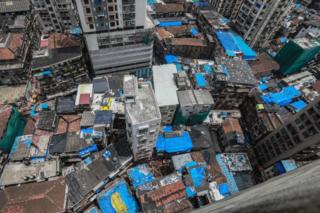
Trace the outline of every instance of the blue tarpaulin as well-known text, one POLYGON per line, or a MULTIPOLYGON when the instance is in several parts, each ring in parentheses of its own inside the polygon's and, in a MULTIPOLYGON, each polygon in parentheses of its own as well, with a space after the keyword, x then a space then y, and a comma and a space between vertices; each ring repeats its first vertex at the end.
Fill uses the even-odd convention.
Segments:
POLYGON ((207 86, 207 83, 203 74, 201 73, 196 73, 195 76, 196 83, 197 87, 203 88, 207 86))
MULTIPOLYGON (((163 135, 165 134, 160 134, 157 139, 156 146, 157 153, 158 152, 164 152, 169 153, 182 152, 191 151, 193 147, 191 138, 188 132, 184 130, 181 136, 167 138, 163 135)), ((163 129, 164 132, 172 132, 172 126, 165 126, 163 129)))
POLYGON ((280 106, 286 106, 292 102, 292 99, 299 97, 301 94, 301 92, 296 89, 292 86, 288 86, 288 87, 283 88, 281 92, 275 93, 268 93, 267 95, 261 96, 262 100, 266 103, 271 104, 276 104, 280 106))
POLYGON ((38 73, 34 74, 35 77, 51 77, 52 75, 52 69, 50 68, 45 68, 43 71, 38 73))
POLYGON ((214 71, 212 66, 208 64, 205 64, 204 67, 204 71, 207 73, 212 73, 214 71))
POLYGON ((196 192, 194 188, 194 187, 187 186, 186 189, 186 194, 188 198, 190 198, 195 197, 197 193, 196 192))
POLYGON ((83 161, 86 166, 90 165, 92 162, 93 162, 91 157, 88 157, 83 160, 83 161))
POLYGON ((183 68, 181 64, 180 63, 176 63, 176 67, 178 72, 184 71, 183 70, 183 68))
POLYGON ((80 150, 79 153, 80 156, 84 156, 85 155, 92 152, 98 151, 98 148, 96 144, 92 144, 94 145, 91 145, 85 148, 80 150))
POLYGON ((223 184, 219 184, 219 190, 220 194, 221 194, 226 197, 231 195, 230 192, 229 187, 227 183, 221 183, 223 184))
POLYGON ((192 35, 193 36, 197 36, 199 33, 199 31, 195 28, 194 27, 190 29, 190 31, 192 35))
POLYGON ((155 179, 154 176, 151 171, 147 165, 148 164, 141 164, 128 170, 128 175, 130 180, 132 184, 135 189, 140 186, 144 185, 147 183, 151 182, 155 179))
POLYGON ((276 163, 275 162, 275 167, 278 173, 281 174, 291 171, 296 169, 297 167, 294 160, 282 160, 280 161, 276 163))
POLYGON ((166 54, 164 58, 165 58, 165 62, 168 64, 177 63, 179 63, 178 57, 174 55, 166 54))
POLYGON ((24 146, 25 151, 26 150, 30 150, 32 142, 32 135, 24 135, 22 136, 16 137, 11 149, 9 156, 9 159, 11 159, 14 154, 18 151, 19 146, 24 146))
POLYGON ((281 37, 280 40, 281 43, 284 44, 282 43, 287 43, 288 39, 285 37, 281 37))
POLYGON ((160 21, 159 26, 162 27, 169 27, 178 26, 182 26, 182 21, 160 21))
POLYGON ((230 22, 230 20, 224 17, 223 17, 219 19, 221 23, 225 24, 229 24, 230 22))
POLYGON ((257 55, 256 54, 246 43, 240 36, 230 31, 218 31, 217 30, 216 35, 219 41, 222 45, 225 51, 228 56, 233 57, 237 55, 237 54, 241 54, 243 55, 243 59, 247 60, 251 60, 255 59, 257 55))
POLYGON ((209 7, 209 6, 208 2, 200 1, 198 2, 194 2, 193 5, 199 7, 209 7))
POLYGON ((193 184, 196 188, 201 187, 206 179, 206 170, 205 166, 200 166, 202 167, 196 167, 189 170, 189 172, 191 176, 193 183, 193 184))
POLYGON ((297 169, 297 164, 296 166, 295 160, 281 160, 281 162, 286 172, 289 172, 294 170, 297 169))
POLYGON ((147 0, 148 5, 152 5, 157 2, 155 1, 157 0, 147 0))
POLYGON ((221 154, 217 154, 216 157, 217 162, 219 165, 219 166, 227 180, 229 191, 233 194, 239 192, 239 189, 235 180, 233 173, 229 170, 227 165, 226 164, 222 159, 221 154))
POLYGON ((78 37, 79 36, 82 34, 82 31, 80 27, 76 26, 77 27, 72 27, 70 33, 73 35, 78 37))
POLYGON ((229 69, 223 64, 222 63, 221 67, 223 71, 226 76, 229 76, 229 69))
POLYGON ((112 187, 108 190, 101 194, 102 195, 98 197, 98 204, 100 208, 102 213, 116 213, 120 212, 133 213, 137 213, 139 210, 137 202, 133 196, 132 195, 125 181, 121 180, 118 182, 112 187))
POLYGON ((290 106, 292 106, 295 110, 297 112, 301 111, 301 110, 307 106, 307 102, 306 104, 303 100, 298 100, 298 101, 291 103, 290 106))
POLYGON ((263 91, 267 89, 268 89, 268 85, 264 84, 261 84, 258 86, 259 90, 263 91))
POLYGON ((197 165, 197 162, 193 161, 185 163, 184 167, 189 168, 197 165))
POLYGON ((267 83, 271 78, 272 80, 272 76, 265 76, 261 78, 260 81, 260 82, 264 83, 267 83))
POLYGON ((96 208, 98 207, 91 207, 90 209, 85 212, 88 213, 99 213, 98 209, 96 208))

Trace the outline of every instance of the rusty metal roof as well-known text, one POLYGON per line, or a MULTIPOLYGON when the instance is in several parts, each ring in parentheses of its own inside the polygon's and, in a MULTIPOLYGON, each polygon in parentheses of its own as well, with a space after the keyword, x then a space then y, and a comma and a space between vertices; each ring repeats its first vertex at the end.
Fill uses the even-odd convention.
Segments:
POLYGON ((66 187, 64 179, 62 178, 57 180, 35 183, 26 184, 19 187, 8 187, 3 190, 0 190, 0 212, 12 213, 16 213, 20 212, 27 213, 42 212, 51 213, 60 212, 64 211, 65 197, 65 187, 66 187))

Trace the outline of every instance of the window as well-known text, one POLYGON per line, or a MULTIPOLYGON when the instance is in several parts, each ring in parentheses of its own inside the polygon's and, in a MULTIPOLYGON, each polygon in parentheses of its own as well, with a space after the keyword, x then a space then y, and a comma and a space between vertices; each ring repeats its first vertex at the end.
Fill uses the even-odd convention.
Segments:
POLYGON ((86 8, 86 13, 91 13, 91 9, 90 8, 86 8))
POLYGON ((89 0, 84 0, 84 4, 89 4, 89 0))
POLYGON ((114 7, 113 6, 109 6, 108 9, 108 11, 114 11, 114 7))
POLYGON ((115 22, 110 22, 110 26, 113 27, 115 26, 115 22))
POLYGON ((109 16, 110 20, 113 20, 111 21, 115 20, 115 16, 114 15, 111 15, 109 16))
POLYGON ((91 22, 92 22, 93 18, 92 20, 92 17, 88 17, 88 21, 91 22))
POLYGON ((138 132, 140 134, 146 134, 148 132, 148 128, 141 128, 143 129, 139 129, 138 132))
POLYGON ((93 24, 90 24, 89 27, 90 29, 94 29, 94 28, 93 24))

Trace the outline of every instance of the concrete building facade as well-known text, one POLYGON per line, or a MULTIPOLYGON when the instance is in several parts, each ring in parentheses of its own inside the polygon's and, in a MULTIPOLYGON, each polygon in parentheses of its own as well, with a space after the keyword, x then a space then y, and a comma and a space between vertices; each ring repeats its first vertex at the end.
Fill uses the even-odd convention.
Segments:
POLYGON ((294 115, 286 122, 280 127, 276 129, 271 133, 259 141, 254 147, 254 149, 259 161, 264 168, 268 167, 280 160, 291 158, 297 160, 304 160, 302 161, 317 159, 320 152, 320 121, 320 99, 318 98, 313 102, 312 102, 305 108, 298 113, 294 115))
POLYGON ((132 75, 124 75, 123 87, 125 99, 125 110, 126 122, 127 136, 134 156, 134 160, 139 160, 149 158, 151 157, 160 130, 161 116, 155 97, 152 87, 150 82, 138 82, 136 77, 132 75))
POLYGON ((292 7, 292 0, 275 0, 271 1, 265 0, 244 0, 234 21, 237 31, 241 32, 244 38, 249 44, 252 47, 262 48, 266 46, 273 37, 277 31, 280 27, 282 22, 292 7))
POLYGON ((177 73, 177 69, 175 65, 173 64, 166 64, 168 65, 153 66, 152 71, 153 69, 153 79, 155 95, 161 113, 162 123, 164 125, 171 125, 178 105, 179 104, 176 91, 178 90, 174 80, 174 74, 177 73))
POLYGON ((72 0, 31 0, 38 18, 39 23, 41 27, 42 32, 48 33, 49 32, 69 32, 71 28, 78 25, 77 17, 74 5, 72 0))
POLYGON ((78 11, 81 25, 85 40, 89 53, 95 75, 102 75, 108 73, 124 73, 122 74, 134 73, 140 70, 151 68, 153 51, 153 42, 152 35, 154 26, 151 20, 147 17, 146 10, 146 1, 126 0, 119 1, 113 0, 98 0, 94 1, 86 0, 76 0, 76 4, 78 11))
POLYGON ((209 0, 209 2, 213 8, 214 9, 221 14, 226 17, 231 19, 231 20, 235 19, 242 4, 244 0, 209 0))

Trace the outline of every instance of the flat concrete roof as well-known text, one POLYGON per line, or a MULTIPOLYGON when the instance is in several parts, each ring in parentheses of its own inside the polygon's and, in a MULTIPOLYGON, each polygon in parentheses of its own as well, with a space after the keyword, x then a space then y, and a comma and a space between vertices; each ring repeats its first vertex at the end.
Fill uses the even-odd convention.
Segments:
POLYGON ((44 178, 49 178, 57 176, 60 169, 60 165, 58 160, 52 160, 48 161, 40 162, 36 163, 32 163, 28 166, 23 163, 19 162, 20 163, 7 163, 4 168, 0 180, 0 186, 12 185, 30 182, 39 181, 44 181, 44 178), (35 176, 35 179, 31 180, 25 180, 23 179, 27 176, 35 176))
POLYGON ((155 95, 157 102, 159 107, 164 106, 177 105, 179 104, 176 91, 178 90, 178 89, 175 83, 174 76, 173 74, 178 72, 177 71, 176 66, 173 64, 166 64, 168 65, 153 66, 152 71, 153 69, 153 79, 155 95))

